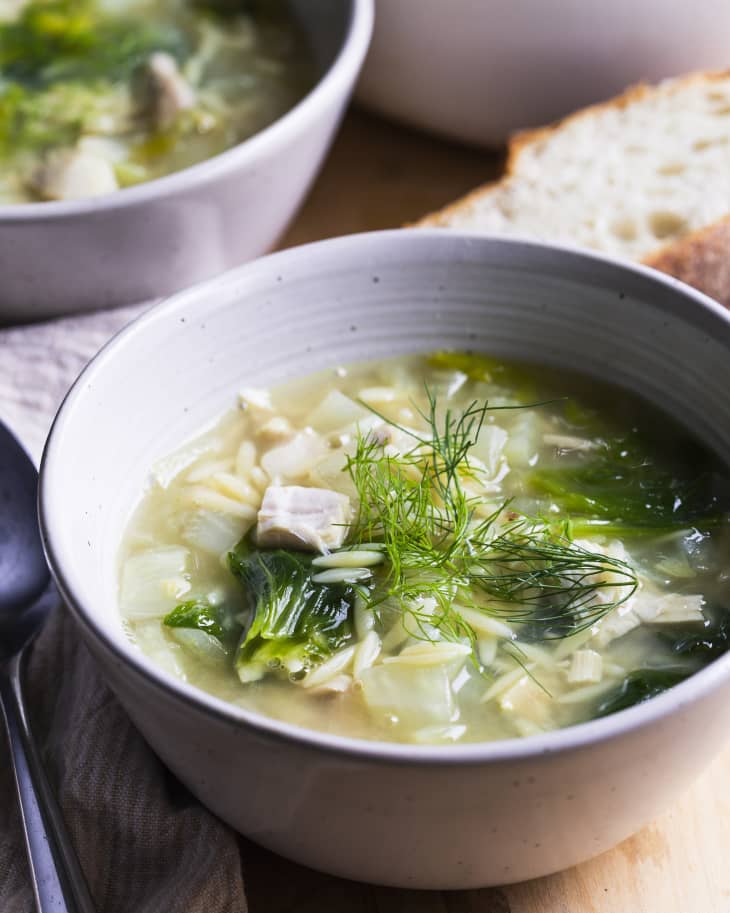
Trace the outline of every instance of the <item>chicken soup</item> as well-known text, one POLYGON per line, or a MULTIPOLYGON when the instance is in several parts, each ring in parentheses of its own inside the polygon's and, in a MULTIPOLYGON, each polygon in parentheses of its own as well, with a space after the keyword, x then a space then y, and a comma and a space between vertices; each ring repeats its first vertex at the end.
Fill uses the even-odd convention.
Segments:
POLYGON ((0 204, 93 197, 174 172, 217 154, 253 135, 285 113, 308 91, 314 81, 314 66, 305 39, 283 4, 213 0, 0 0, 0 204))
POLYGON ((628 393, 565 373, 464 353, 440 353, 353 365, 272 389, 243 389, 237 406, 212 429, 159 463, 129 525, 121 552, 120 605, 131 639, 167 672, 240 707, 306 727, 353 737, 425 744, 458 743, 526 736, 600 717, 645 700, 680 682, 726 651, 730 634, 730 588, 725 568, 730 490, 724 467, 663 415, 628 393))

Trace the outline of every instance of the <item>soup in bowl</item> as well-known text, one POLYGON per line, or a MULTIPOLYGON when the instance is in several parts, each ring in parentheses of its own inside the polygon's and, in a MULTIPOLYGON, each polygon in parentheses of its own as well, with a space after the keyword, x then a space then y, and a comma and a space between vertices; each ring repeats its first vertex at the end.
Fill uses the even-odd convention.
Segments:
POLYGON ((215 155, 255 134, 289 110, 312 88, 317 75, 312 48, 286 4, 228 4, 215 1, 162 0, 108 4, 100 0, 23 0, 0 7, 0 204, 79 199, 99 196, 176 171, 215 155))
POLYGON ((730 444, 727 386, 728 318, 713 302, 651 272, 568 250, 433 231, 401 231, 341 239, 277 254, 179 295, 130 326, 89 366, 60 411, 46 449, 41 480, 41 513, 52 569, 84 636, 130 715, 164 761, 210 808, 252 839, 303 863, 348 877, 410 887, 466 887, 530 878, 573 864, 612 846, 655 814, 720 749, 727 721, 728 661, 724 654, 725 465, 730 444), (684 740, 693 752, 673 751, 684 740))
POLYGON ((370 39, 374 0, 281 0, 227 4, 211 0, 12 0, 0 4, 0 268, 3 280, 0 320, 26 322, 43 317, 148 301, 235 266, 272 248, 299 207, 321 164, 340 121, 370 39))
POLYGON ((624 390, 586 378, 498 360, 482 354, 442 351, 332 369, 273 389, 242 388, 235 408, 206 433, 158 463, 125 537, 121 557, 120 608, 134 641, 164 669, 237 705, 333 734, 415 743, 452 744, 538 734, 628 708, 673 687, 726 651, 730 621, 730 586, 725 569, 730 511, 730 481, 724 468, 671 421, 624 390))

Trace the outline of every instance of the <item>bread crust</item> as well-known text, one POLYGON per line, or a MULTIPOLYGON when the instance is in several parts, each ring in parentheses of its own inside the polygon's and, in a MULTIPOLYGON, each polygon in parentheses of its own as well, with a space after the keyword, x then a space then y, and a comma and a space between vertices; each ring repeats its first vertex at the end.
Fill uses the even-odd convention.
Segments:
MULTIPOLYGON (((658 93, 677 92, 696 82, 710 83, 730 79, 730 70, 695 72, 663 82, 655 86, 643 83, 631 87, 618 96, 582 109, 548 126, 522 131, 511 138, 508 146, 504 176, 500 180, 483 185, 439 211, 429 214, 416 223, 414 227, 429 227, 448 226, 458 213, 467 211, 480 199, 506 186, 517 169, 519 157, 527 147, 547 140, 564 127, 580 119, 590 117, 603 110, 624 108, 658 93)), ((669 274, 699 289, 730 308, 730 214, 714 223, 666 244, 642 259, 645 264, 669 274)))
POLYGON ((730 214, 712 224, 665 245, 642 260, 644 264, 668 274, 692 286, 718 301, 726 307, 730 308, 730 214))
MULTIPOLYGON (((474 201, 502 187, 515 172, 519 156, 527 146, 547 139, 565 126, 581 118, 588 117, 600 110, 612 108, 623 108, 653 92, 657 88, 641 83, 629 88, 619 96, 581 109, 549 125, 520 131, 514 134, 509 140, 506 153, 504 172, 501 178, 481 185, 445 207, 418 220, 412 227, 435 227, 448 225, 453 214, 462 209, 468 209, 474 201)), ((699 73, 682 78, 683 85, 703 75, 699 73)), ((729 69, 724 75, 730 75, 729 69)))

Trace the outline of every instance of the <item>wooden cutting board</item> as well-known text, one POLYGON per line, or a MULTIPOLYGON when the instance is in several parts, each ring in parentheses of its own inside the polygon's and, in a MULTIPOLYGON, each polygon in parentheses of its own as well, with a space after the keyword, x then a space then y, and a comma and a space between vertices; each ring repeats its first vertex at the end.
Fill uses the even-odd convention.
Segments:
MULTIPOLYGON (((516 885, 467 892, 422 892, 379 888, 325 876, 286 861, 243 840, 241 853, 251 913, 730 913, 730 748, 720 757, 673 807, 634 837, 592 861, 555 875, 516 885)), ((289 246, 341 234, 400 226, 442 206, 479 184, 499 176, 500 156, 466 149, 401 128, 359 112, 350 112, 318 182, 281 246, 289 246)), ((693 745, 677 745, 677 751, 693 751, 693 745)))

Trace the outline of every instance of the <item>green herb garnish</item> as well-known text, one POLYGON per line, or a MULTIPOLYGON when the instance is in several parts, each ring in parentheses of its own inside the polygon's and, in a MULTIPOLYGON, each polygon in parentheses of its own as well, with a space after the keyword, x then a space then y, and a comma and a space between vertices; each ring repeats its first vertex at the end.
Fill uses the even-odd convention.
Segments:
POLYGON ((458 415, 447 409, 442 416, 435 397, 427 388, 427 409, 418 411, 428 428, 422 433, 394 425, 414 440, 410 451, 393 457, 374 436, 359 436, 356 453, 348 459, 347 469, 358 493, 359 510, 352 538, 356 542, 382 541, 387 558, 384 571, 369 598, 373 609, 386 602, 398 604, 412 636, 433 640, 433 627, 446 639, 476 638, 473 630, 458 611, 459 603, 511 623, 530 625, 530 637, 545 639, 569 636, 591 625, 631 597, 637 586, 636 574, 625 562, 587 550, 572 542, 565 531, 557 531, 548 523, 509 512, 509 502, 501 502, 485 517, 481 516, 482 498, 468 494, 469 481, 479 483, 480 467, 469 458, 491 406, 474 402, 458 415), (438 608, 433 612, 423 612, 423 599, 433 597, 438 608), (599 599, 603 589, 619 594, 599 599))

